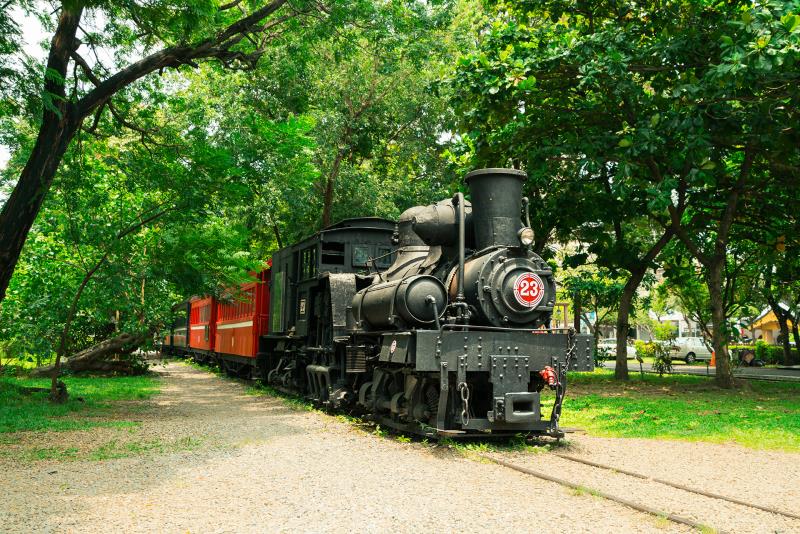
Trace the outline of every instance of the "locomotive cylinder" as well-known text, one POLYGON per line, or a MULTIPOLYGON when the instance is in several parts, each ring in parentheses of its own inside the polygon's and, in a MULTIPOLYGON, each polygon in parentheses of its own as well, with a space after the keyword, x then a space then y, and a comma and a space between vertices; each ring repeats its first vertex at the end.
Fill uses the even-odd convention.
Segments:
POLYGON ((362 326, 368 326, 374 329, 398 327, 398 319, 407 326, 431 325, 436 321, 435 308, 440 315, 445 308, 447 298, 444 286, 439 279, 428 275, 415 275, 403 279, 379 283, 357 293, 354 298, 352 307, 355 318, 362 326), (436 307, 432 305, 429 297, 433 297, 436 307))
POLYGON ((474 228, 476 249, 481 250, 494 246, 519 247, 518 231, 522 228, 521 216, 521 208, 522 188, 527 176, 523 170, 488 168, 471 172, 464 178, 470 190, 472 207, 472 224, 474 228))

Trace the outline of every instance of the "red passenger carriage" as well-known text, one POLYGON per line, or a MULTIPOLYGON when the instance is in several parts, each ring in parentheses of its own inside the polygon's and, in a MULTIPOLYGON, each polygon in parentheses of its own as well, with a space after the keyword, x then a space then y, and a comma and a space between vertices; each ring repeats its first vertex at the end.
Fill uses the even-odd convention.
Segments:
POLYGON ((225 299, 219 303, 216 321, 216 334, 215 351, 218 356, 221 368, 229 373, 244 376, 249 375, 255 367, 256 356, 259 350, 259 338, 267 333, 269 325, 270 270, 266 269, 257 274, 257 280, 240 286, 238 293, 230 295, 230 300, 225 299))
POLYGON ((189 350, 198 361, 205 362, 209 362, 214 360, 215 341, 217 314, 217 303, 215 299, 210 297, 193 297, 190 302, 190 310, 189 350))

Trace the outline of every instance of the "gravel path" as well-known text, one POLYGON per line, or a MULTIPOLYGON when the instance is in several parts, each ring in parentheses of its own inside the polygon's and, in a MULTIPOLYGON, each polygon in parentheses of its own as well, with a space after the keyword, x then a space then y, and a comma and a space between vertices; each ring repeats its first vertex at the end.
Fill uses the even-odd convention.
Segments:
MULTIPOLYGON (((332 417, 314 412, 291 410, 278 399, 246 395, 243 386, 173 362, 163 369, 164 388, 142 420, 140 440, 195 440, 199 445, 183 450, 101 461, 43 462, 0 466, 0 532, 287 532, 418 531, 631 532, 689 532, 684 528, 587 494, 583 494, 488 463, 468 459, 440 447, 403 443, 374 436, 332 417)), ((739 509, 720 513, 725 520, 711 525, 740 532, 799 531, 800 525, 780 522, 768 514, 739 509)), ((608 457, 634 440, 596 440, 578 437, 570 452, 592 456, 600 447, 608 457)), ((546 454, 529 454, 520 459, 565 477, 568 462, 546 454)), ((637 454, 621 455, 625 467, 641 470, 637 454)), ((637 442, 636 450, 662 447, 660 442, 637 442)), ((649 498, 660 499, 678 491, 667 488, 649 498)), ((607 472, 586 485, 597 485, 612 478, 607 472)), ((627 496, 640 489, 613 488, 627 496)), ((739 488, 748 488, 747 481, 734 477, 739 488)), ((767 490, 758 478, 756 491, 767 490)), ((780 483, 793 475, 784 471, 780 483)), ((773 489, 776 500, 782 490, 773 489)), ((673 468, 687 467, 679 461, 673 468)), ((729 481, 722 477, 723 490, 729 481)))

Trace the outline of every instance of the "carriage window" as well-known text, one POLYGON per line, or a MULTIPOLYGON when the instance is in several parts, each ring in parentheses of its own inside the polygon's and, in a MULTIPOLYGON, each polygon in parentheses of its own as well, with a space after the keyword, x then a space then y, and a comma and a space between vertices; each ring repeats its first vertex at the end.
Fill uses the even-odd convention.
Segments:
POLYGON ((367 266, 367 262, 370 256, 369 247, 365 246, 355 246, 353 250, 353 254, 352 265, 358 267, 363 267, 367 266))
POLYGON ((376 266, 380 268, 388 268, 392 263, 392 249, 388 247, 378 247, 377 251, 376 266))

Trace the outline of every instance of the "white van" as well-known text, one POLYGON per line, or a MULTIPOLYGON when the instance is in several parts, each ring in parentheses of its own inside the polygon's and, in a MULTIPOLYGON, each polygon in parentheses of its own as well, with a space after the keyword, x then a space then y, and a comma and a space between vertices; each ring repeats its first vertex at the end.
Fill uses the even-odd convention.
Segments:
POLYGON ((701 337, 680 337, 676 338, 670 351, 671 358, 683 360, 688 364, 698 360, 711 360, 711 352, 701 337))

